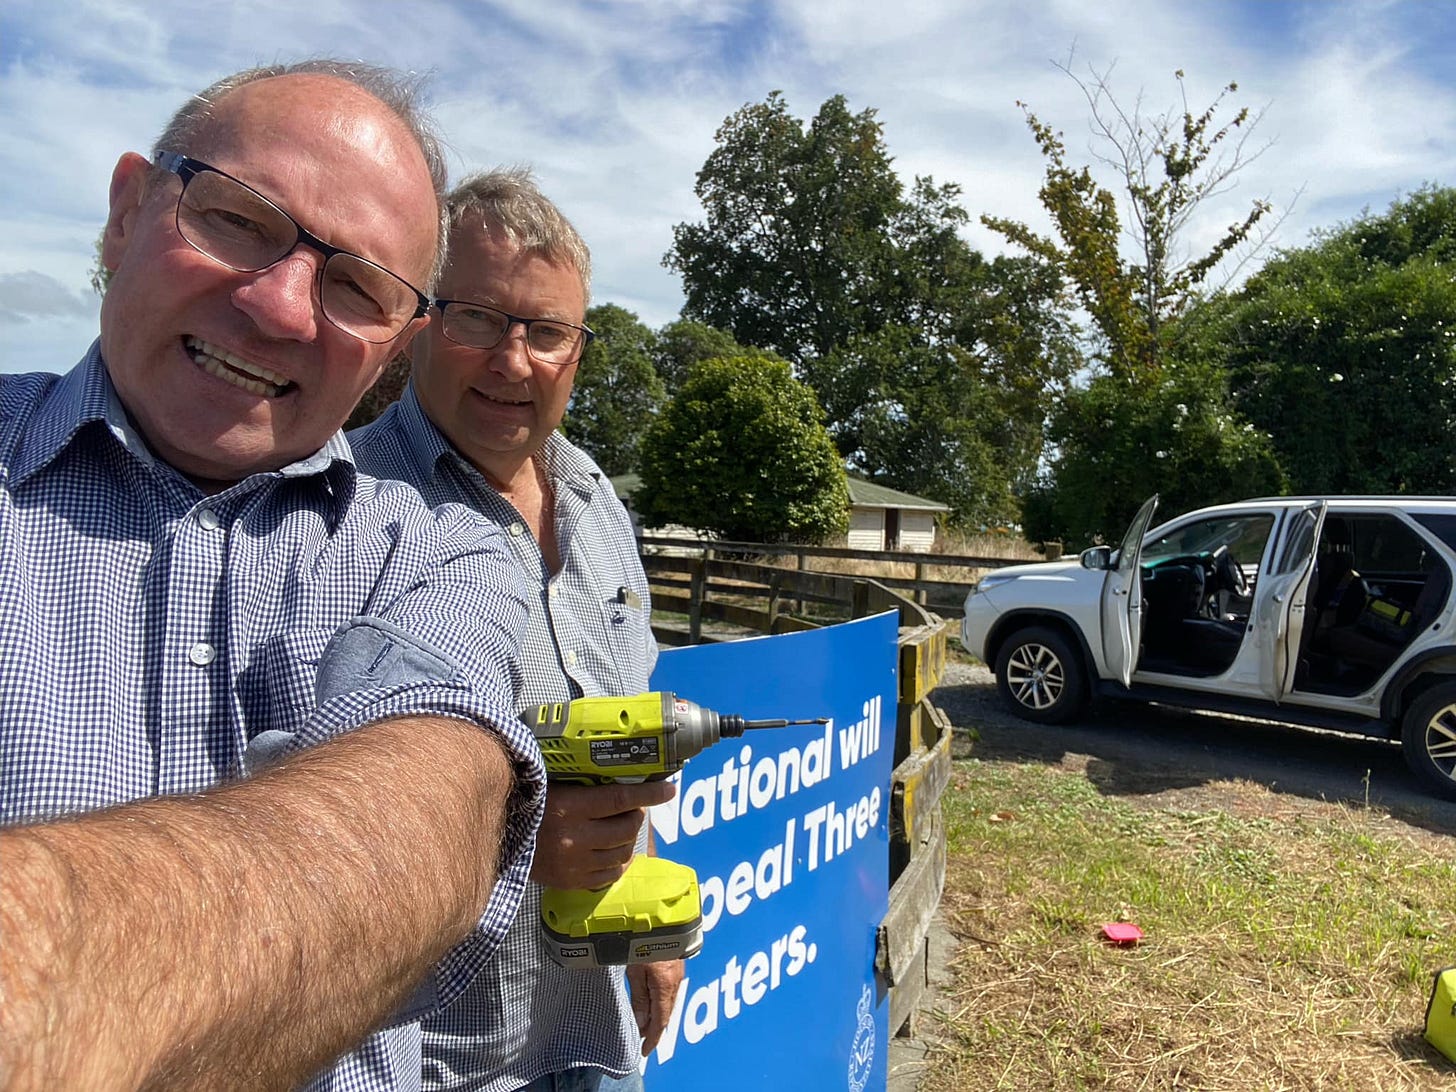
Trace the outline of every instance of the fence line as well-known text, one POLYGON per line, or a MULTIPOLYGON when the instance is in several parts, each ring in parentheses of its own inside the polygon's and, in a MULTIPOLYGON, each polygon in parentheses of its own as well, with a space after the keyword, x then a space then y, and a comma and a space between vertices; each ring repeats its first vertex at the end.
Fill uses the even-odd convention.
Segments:
MULTIPOLYGON (((900 551, 863 550, 812 545, 751 543, 645 534, 639 536, 639 542, 643 547, 678 548, 694 551, 709 549, 719 552, 763 556, 795 556, 800 570, 808 568, 807 558, 817 558, 906 563, 917 565, 917 577, 925 567, 936 566, 974 568, 992 568, 1027 562, 1026 557, 953 555, 900 551)), ((1048 557, 1060 555, 1060 543, 1046 543, 1041 548, 1048 557)))
POLYGON ((693 625, 693 642, 701 639, 702 620, 727 622, 773 634, 797 629, 805 602, 842 610, 825 612, 833 620, 859 616, 852 613, 855 581, 868 579, 893 595, 903 596, 944 618, 960 618, 971 581, 929 580, 925 574, 933 566, 982 570, 1021 563, 1027 559, 866 551, 814 546, 759 544, 686 539, 663 536, 645 536, 641 538, 644 567, 653 585, 654 605, 664 611, 688 615, 693 625), (915 567, 914 578, 878 575, 872 578, 816 571, 807 565, 812 558, 912 563, 915 567), (797 567, 792 570, 741 559, 761 556, 795 557, 797 567), (762 600, 762 605, 748 605, 744 601, 762 600), (785 607, 791 600, 795 608, 791 614, 785 607))

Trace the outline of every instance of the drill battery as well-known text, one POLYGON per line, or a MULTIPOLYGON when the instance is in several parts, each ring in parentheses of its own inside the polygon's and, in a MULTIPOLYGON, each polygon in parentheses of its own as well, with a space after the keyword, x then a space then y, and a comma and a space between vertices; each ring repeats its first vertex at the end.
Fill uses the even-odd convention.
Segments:
POLYGON ((695 955, 702 948, 703 936, 700 895, 695 872, 689 867, 659 857, 639 856, 617 882, 596 890, 545 889, 542 898, 542 938, 553 961, 565 967, 596 967, 681 959, 695 955))

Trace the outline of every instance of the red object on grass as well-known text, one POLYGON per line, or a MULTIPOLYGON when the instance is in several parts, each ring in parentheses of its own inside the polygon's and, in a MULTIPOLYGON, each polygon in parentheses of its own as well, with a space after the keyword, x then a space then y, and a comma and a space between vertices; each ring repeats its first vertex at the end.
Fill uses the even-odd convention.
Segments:
POLYGON ((1108 923, 1101 926, 1102 932, 1107 939, 1119 944, 1134 944, 1143 939, 1143 931, 1134 923, 1108 923))

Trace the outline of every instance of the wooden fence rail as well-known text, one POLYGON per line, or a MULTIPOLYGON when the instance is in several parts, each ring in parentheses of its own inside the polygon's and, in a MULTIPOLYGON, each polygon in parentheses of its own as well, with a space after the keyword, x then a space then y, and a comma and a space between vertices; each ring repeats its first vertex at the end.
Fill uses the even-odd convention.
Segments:
MULTIPOLYGON (((719 595, 748 596, 756 586, 764 599, 788 597, 796 602, 850 602, 843 585, 832 581, 853 581, 856 577, 813 570, 812 559, 892 562, 914 565, 914 577, 875 576, 874 581, 946 618, 960 618, 965 596, 975 577, 973 572, 1025 562, 1025 558, 938 555, 890 551, 867 551, 815 546, 741 543, 644 535, 640 540, 649 577, 670 596, 690 590, 701 561, 708 603, 719 595), (926 574, 933 568, 965 569, 965 580, 930 580, 926 574), (797 561, 795 570, 750 562, 744 558, 791 557, 797 561)), ((664 604, 664 609, 682 613, 680 597, 664 604)), ((714 616, 718 608, 709 607, 705 619, 727 621, 732 618, 714 616)))
MULTIPOLYGON (((940 566, 974 568, 992 568, 1023 562, 1027 558, 1002 555, 975 556, 897 551, 862 550, 845 548, 796 544, 766 544, 652 535, 641 535, 638 541, 647 548, 680 548, 697 551, 707 548, 726 554, 795 557, 799 570, 808 568, 808 559, 816 558, 916 564, 918 571, 928 566, 940 566)), ((1045 544, 1042 552, 1059 553, 1060 544, 1045 544)))

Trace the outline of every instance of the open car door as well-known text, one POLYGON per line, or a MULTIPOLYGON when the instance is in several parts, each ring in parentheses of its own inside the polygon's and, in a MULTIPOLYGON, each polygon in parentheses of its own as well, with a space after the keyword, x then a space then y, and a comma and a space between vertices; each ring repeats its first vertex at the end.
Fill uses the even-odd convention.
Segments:
POLYGON ((1141 575, 1140 564, 1142 544, 1158 502, 1156 493, 1144 503, 1129 527, 1116 554, 1116 565, 1107 572, 1102 590, 1100 608, 1104 660, 1113 674, 1127 687, 1136 664, 1141 639, 1142 617, 1141 575))
POLYGON ((1303 631, 1308 619, 1306 606, 1311 589, 1317 544, 1322 533, 1328 504, 1321 501, 1289 514, 1279 548, 1270 564, 1270 571, 1259 576, 1251 616, 1255 637, 1260 650, 1260 690, 1267 697, 1277 702, 1293 689, 1303 631))

